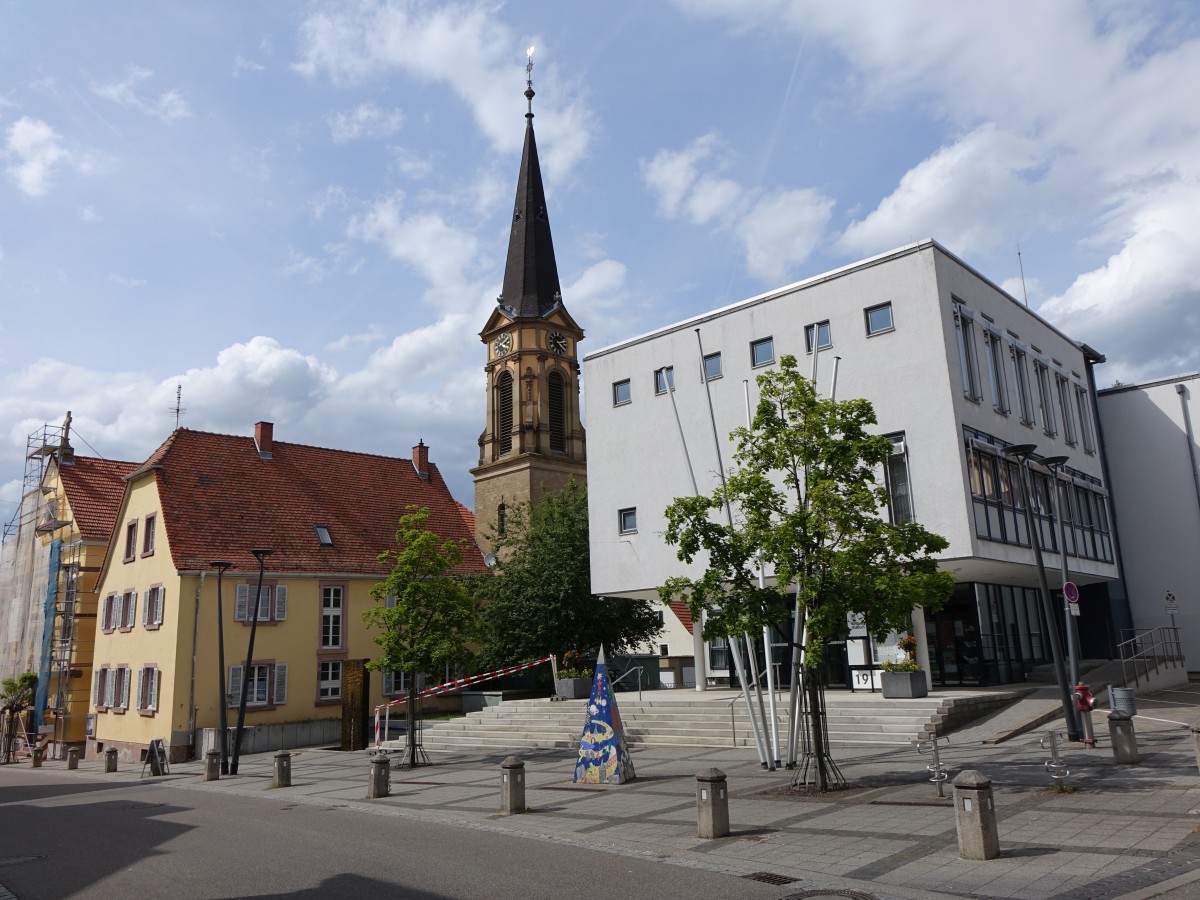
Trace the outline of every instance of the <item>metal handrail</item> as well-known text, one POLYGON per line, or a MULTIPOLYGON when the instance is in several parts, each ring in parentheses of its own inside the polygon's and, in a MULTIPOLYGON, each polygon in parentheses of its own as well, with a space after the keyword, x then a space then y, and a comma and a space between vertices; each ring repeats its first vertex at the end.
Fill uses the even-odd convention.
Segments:
POLYGON ((1131 670, 1134 684, 1140 686, 1141 677, 1149 678, 1151 672, 1157 673, 1160 667, 1173 667, 1183 664, 1178 629, 1167 626, 1161 626, 1151 629, 1130 629, 1126 631, 1133 636, 1118 644, 1118 657, 1121 661, 1123 678, 1128 685, 1131 670))
POLYGON ((615 679, 610 682, 611 687, 615 689, 616 685, 635 671, 638 673, 638 700, 642 701, 642 675, 644 667, 640 665, 631 667, 615 679))

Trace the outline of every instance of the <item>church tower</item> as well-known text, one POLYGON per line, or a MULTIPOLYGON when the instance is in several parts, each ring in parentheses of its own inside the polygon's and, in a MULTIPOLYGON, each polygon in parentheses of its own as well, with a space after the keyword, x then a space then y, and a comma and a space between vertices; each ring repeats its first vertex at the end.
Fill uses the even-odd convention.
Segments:
POLYGON ((476 538, 485 553, 491 550, 491 534, 504 528, 506 509, 525 501, 535 500, 544 492, 560 491, 572 477, 581 484, 586 480, 586 445, 580 410, 578 344, 585 335, 563 305, 534 133, 532 106, 532 58, 527 66, 527 121, 502 290, 496 305, 479 335, 486 347, 487 421, 479 440, 479 465, 474 469, 476 538))

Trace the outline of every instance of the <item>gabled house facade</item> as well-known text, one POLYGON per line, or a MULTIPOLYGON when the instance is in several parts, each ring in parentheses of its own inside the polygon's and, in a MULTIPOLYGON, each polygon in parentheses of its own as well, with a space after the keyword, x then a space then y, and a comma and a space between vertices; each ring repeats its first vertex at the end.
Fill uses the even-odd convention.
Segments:
MULTIPOLYGON (((143 464, 130 473, 100 580, 95 662, 90 694, 94 724, 87 748, 92 755, 114 747, 125 760, 142 760, 151 740, 164 739, 174 760, 197 753, 203 729, 218 727, 221 703, 236 708, 244 681, 248 683, 247 727, 278 726, 279 741, 287 741, 289 728, 342 719, 342 674, 347 661, 372 658, 377 649, 360 616, 374 601, 368 593, 390 571, 378 554, 394 547, 397 521, 410 505, 430 510, 429 528, 463 545, 462 573, 486 571, 469 524, 421 442, 407 459, 275 442, 271 423, 259 422, 251 439, 179 429, 143 464), (245 656, 260 569, 253 549, 267 548, 254 655, 247 670, 245 656), (225 667, 219 667, 218 633, 223 630, 225 667), (223 627, 217 627, 219 589, 223 627), (217 560, 229 564, 218 578, 217 560)), ((384 688, 400 693, 399 679, 370 677, 372 704, 384 699, 384 688)))

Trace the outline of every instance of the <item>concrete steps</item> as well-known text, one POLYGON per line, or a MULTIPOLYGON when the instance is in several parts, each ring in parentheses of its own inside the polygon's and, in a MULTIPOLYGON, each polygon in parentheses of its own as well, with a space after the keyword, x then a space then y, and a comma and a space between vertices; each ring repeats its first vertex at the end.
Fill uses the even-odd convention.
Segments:
MULTIPOLYGON (((423 730, 423 747, 432 750, 471 751, 577 747, 586 716, 586 701, 553 701, 545 699, 508 701, 453 720, 428 724, 423 730)), ((629 747, 754 747, 754 741, 743 701, 646 697, 641 702, 629 695, 619 695, 618 703, 629 747)), ((877 695, 867 697, 830 691, 827 695, 828 736, 832 747, 867 746, 906 748, 937 733, 961 698, 933 696, 916 700, 884 700, 877 695)), ((404 741, 385 742, 385 746, 401 748, 404 741)), ((783 715, 779 720, 781 734, 787 731, 783 715)))

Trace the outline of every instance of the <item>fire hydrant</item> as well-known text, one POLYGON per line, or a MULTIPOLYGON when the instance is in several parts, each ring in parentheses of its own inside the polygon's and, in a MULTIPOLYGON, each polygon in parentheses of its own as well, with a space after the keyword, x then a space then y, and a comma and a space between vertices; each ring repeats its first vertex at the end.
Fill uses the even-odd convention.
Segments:
POLYGON ((1096 703, 1095 697, 1090 693, 1089 686, 1081 682, 1075 686, 1076 709, 1079 713, 1083 732, 1081 742, 1090 748, 1094 748, 1096 744, 1092 722, 1091 713, 1096 703))

